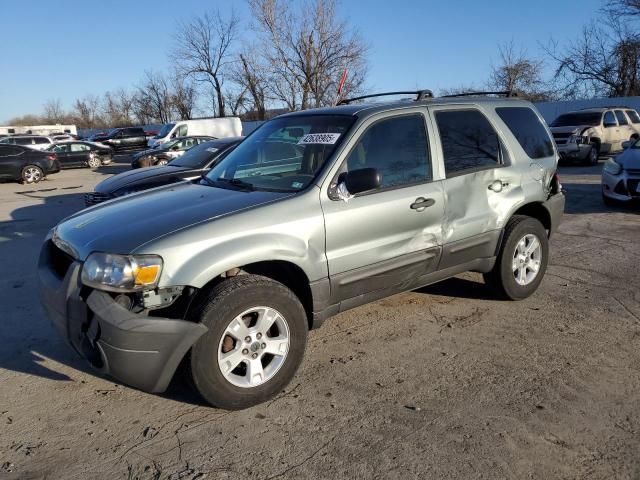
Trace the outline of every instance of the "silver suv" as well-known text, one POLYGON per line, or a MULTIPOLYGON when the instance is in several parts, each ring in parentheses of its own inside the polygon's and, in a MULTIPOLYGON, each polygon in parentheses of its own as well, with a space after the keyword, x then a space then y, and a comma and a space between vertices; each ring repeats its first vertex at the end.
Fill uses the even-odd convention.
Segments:
POLYGON ((97 369, 141 390, 157 392, 165 390, 180 363, 200 394, 213 405, 229 409, 244 408, 270 399, 288 384, 302 361, 308 331, 339 312, 439 281, 466 271, 478 271, 506 299, 521 299, 533 294, 543 279, 549 255, 548 238, 559 225, 565 201, 556 174, 558 155, 545 123, 530 103, 518 99, 481 96, 434 98, 429 91, 419 91, 416 99, 374 104, 346 101, 341 106, 285 114, 263 124, 201 179, 158 188, 94 206, 63 220, 47 236, 39 262, 40 294, 45 309, 63 336, 97 369))

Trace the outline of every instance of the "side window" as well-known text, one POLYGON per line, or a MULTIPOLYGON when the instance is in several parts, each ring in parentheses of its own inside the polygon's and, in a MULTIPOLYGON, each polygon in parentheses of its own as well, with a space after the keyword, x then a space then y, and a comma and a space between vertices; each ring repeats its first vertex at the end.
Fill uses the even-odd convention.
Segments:
POLYGON ((18 147, 10 146, 5 147, 3 146, 0 150, 0 155, 5 156, 14 156, 18 155, 22 153, 22 149, 18 147))
POLYGON ((628 125, 628 122, 622 110, 615 110, 615 114, 618 121, 619 125, 628 125))
POLYGON ((71 144, 71 152, 82 152, 90 150, 91 149, 87 146, 83 144, 71 144))
POLYGON ((636 111, 634 110, 626 110, 627 115, 632 123, 635 124, 640 124, 640 117, 636 111))
POLYGON ((552 141, 538 117, 531 108, 525 107, 498 107, 495 111, 516 138, 521 146, 529 157, 533 159, 548 157, 553 155, 553 148, 552 141))
POLYGON ((35 137, 34 142, 36 144, 47 144, 51 143, 48 138, 42 137, 35 137))
POLYGON ((498 166, 501 162, 500 145, 498 135, 484 115, 479 110, 471 110, 437 111, 435 116, 441 139, 446 175, 449 176, 463 173, 468 170, 486 169, 498 166))
POLYGON ((69 151, 69 146, 67 145, 56 145, 53 149, 54 152, 61 153, 65 153, 69 151))
POLYGON ((14 143, 18 145, 23 145, 27 146, 29 145, 33 145, 33 141, 32 138, 28 137, 23 137, 21 138, 19 137, 14 139, 14 143))
POLYGON ((395 187, 432 180, 432 169, 424 117, 420 114, 412 114, 381 120, 368 128, 351 151, 346 160, 346 172, 366 168, 375 168, 381 176, 382 181, 381 188, 395 187))
POLYGON ((187 134, 188 126, 185 124, 178 126, 176 137, 177 136, 178 137, 186 136, 187 134))
POLYGON ((603 124, 605 128, 608 128, 617 126, 617 124, 616 119, 612 111, 607 111, 604 115, 603 120, 603 124))

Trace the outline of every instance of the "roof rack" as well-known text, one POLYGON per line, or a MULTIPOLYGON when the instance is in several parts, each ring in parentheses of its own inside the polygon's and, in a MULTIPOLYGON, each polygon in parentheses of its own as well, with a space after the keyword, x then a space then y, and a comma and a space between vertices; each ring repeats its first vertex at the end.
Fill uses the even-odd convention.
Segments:
POLYGON ((512 91, 470 91, 456 94, 452 94, 442 95, 441 98, 449 98, 471 96, 477 96, 498 95, 508 97, 514 97, 518 96, 516 92, 512 91))
POLYGON ((605 109, 631 109, 631 108, 627 106, 613 105, 606 105, 602 106, 598 106, 586 107, 579 110, 605 109))
POLYGON ((379 93, 344 99, 338 102, 337 105, 346 105, 352 102, 369 98, 379 97, 383 96, 400 95, 402 94, 407 95, 416 95, 416 101, 422 100, 426 98, 433 98, 433 94, 431 90, 423 89, 425 90, 409 91, 400 91, 379 93))

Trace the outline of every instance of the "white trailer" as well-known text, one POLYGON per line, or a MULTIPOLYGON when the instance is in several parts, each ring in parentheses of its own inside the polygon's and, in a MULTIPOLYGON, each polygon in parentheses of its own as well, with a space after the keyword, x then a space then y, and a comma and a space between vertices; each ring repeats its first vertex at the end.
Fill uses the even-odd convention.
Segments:
POLYGON ((76 125, 68 125, 57 124, 53 125, 41 125, 19 126, 0 126, 0 134, 8 135, 17 134, 28 134, 49 136, 49 135, 57 133, 68 133, 76 135, 77 131, 76 125))
POLYGON ((186 120, 182 120, 166 124, 161 129, 159 133, 148 141, 148 146, 153 147, 178 137, 199 135, 220 138, 239 136, 242 134, 242 125, 239 117, 224 117, 222 118, 213 118, 186 120))

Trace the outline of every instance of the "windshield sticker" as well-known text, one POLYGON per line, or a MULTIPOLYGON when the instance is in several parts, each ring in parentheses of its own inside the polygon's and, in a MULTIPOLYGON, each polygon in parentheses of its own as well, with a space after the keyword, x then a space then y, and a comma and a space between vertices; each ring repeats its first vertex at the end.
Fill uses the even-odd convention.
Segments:
POLYGON ((293 182, 291 185, 292 189, 293 188, 299 189, 303 187, 303 183, 299 182, 293 182))
POLYGON ((340 133, 317 133, 315 134, 309 134, 305 135, 299 140, 298 145, 315 144, 327 144, 331 145, 336 143, 340 136, 340 133))

